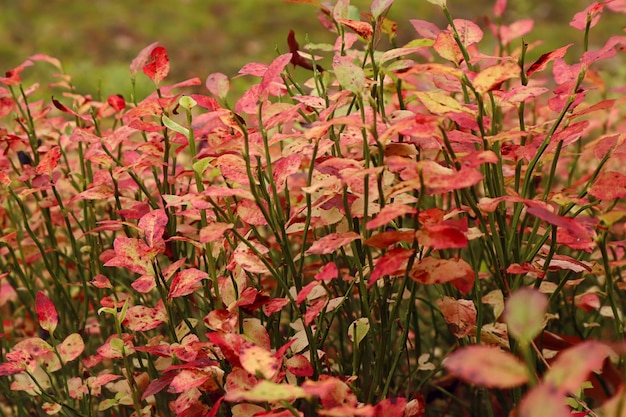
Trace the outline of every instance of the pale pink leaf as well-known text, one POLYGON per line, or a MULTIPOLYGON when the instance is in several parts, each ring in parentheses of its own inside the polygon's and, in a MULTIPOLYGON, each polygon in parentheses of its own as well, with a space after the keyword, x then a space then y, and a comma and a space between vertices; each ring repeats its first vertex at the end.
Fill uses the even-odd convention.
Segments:
POLYGON ((138 226, 143 232, 148 246, 155 247, 158 241, 161 241, 168 221, 167 215, 163 209, 157 209, 145 214, 139 221, 138 226))
POLYGON ((548 384, 540 384, 528 392, 523 398, 520 404, 517 414, 520 417, 535 417, 539 416, 552 417, 573 417, 574 415, 566 405, 566 401, 564 396, 554 390, 552 386, 548 384))
POLYGON ((211 94, 221 99, 226 98, 230 87, 229 79, 225 74, 221 73, 213 73, 208 76, 206 80, 205 85, 211 94))
POLYGON ((57 351, 63 363, 71 362, 80 356, 83 352, 85 348, 84 342, 79 334, 73 333, 66 337, 62 343, 57 346, 57 351))
POLYGON ((214 376, 210 373, 206 373, 196 369, 183 369, 173 378, 168 389, 168 392, 173 393, 180 393, 200 386, 214 376))
POLYGON ((525 384, 530 378, 526 367, 520 360, 510 353, 493 346, 479 345, 472 345, 457 350, 444 359, 443 364, 449 373, 469 383, 489 388, 507 389, 525 384))
POLYGON ((384 14, 386 10, 390 8, 394 1, 395 0, 374 0, 371 5, 370 8, 371 13, 374 19, 378 19, 379 15, 380 16, 384 14))
POLYGON ((493 12, 494 16, 499 17, 501 17, 504 13, 506 9, 507 4, 507 0, 496 0, 496 1, 493 8, 493 12))
POLYGON ((309 255, 315 254, 318 255, 323 255, 332 253, 338 249, 360 238, 360 236, 353 232, 346 232, 342 233, 332 233, 323 237, 312 244, 310 248, 304 254, 309 255))
POLYGON ((552 385, 557 391, 563 395, 569 394, 577 392, 583 383, 589 379, 589 375, 592 371, 601 370, 604 362, 607 357, 612 354, 612 350, 606 345, 600 342, 592 340, 586 340, 576 345, 561 352, 556 358, 547 372, 544 377, 544 383, 552 385))

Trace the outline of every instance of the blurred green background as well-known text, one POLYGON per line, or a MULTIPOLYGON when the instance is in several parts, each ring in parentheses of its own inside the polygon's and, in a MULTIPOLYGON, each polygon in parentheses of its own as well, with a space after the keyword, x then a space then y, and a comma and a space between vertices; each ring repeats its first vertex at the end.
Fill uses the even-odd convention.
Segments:
MULTIPOLYGON (((170 83, 198 75, 203 80, 208 74, 219 71, 233 76, 246 62, 255 61, 269 63, 277 52, 287 52, 286 38, 290 29, 295 29, 301 46, 307 33, 312 43, 333 42, 334 36, 323 29, 317 19, 317 9, 309 5, 284 2, 280 0, 47 0, 0 0, 0 71, 6 71, 16 66, 34 53, 43 53, 59 58, 80 92, 95 94, 128 93, 130 86, 128 65, 142 48, 155 41, 166 47, 171 59, 170 83)), ((582 34, 567 25, 575 13, 589 4, 591 0, 510 0, 505 19, 506 24, 521 18, 536 19, 536 29, 525 39, 529 42, 542 39, 545 43, 535 54, 547 52, 568 42, 581 43, 582 34)), ((396 0, 388 16, 399 24, 398 45, 417 37, 408 19, 431 20, 443 28, 445 24, 441 9, 425 0, 396 0)), ((494 0, 448 0, 449 9, 455 18, 477 19, 483 16, 490 16, 494 0)), ((591 37, 599 42, 622 31, 623 16, 606 16, 591 37)), ((363 11, 369 11, 370 0, 352 0, 351 4, 363 11)), ((27 69, 26 77, 34 79, 44 69, 27 69)), ((151 88, 146 78, 141 76, 143 89, 151 88)))

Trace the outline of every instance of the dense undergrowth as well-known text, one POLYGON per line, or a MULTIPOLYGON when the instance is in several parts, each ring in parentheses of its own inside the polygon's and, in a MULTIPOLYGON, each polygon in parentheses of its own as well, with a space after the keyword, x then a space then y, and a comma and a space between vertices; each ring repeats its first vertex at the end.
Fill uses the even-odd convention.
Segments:
POLYGON ((289 50, 268 64, 249 62, 238 73, 255 81, 237 101, 229 96, 230 79, 221 72, 170 84, 168 51, 156 43, 144 48, 129 66, 132 83, 145 75, 155 84, 154 92, 141 100, 114 95, 101 102, 75 92, 59 61, 46 55, 34 55, 0 79, 0 203, 0 313, 0 416, 56 415, 71 416, 497 416, 623 416, 623 274, 626 180, 624 165, 624 87, 614 75, 626 37, 615 34, 599 49, 589 48, 589 33, 604 14, 626 11, 625 1, 595 3, 573 16, 570 25, 580 31, 582 56, 570 58, 567 44, 527 63, 526 54, 543 46, 522 41, 533 21, 506 21, 506 1, 497 0, 486 26, 451 16, 444 0, 428 0, 443 11, 448 27, 411 19, 416 39, 396 46, 396 24, 385 17, 393 1, 377 0, 362 14, 346 0, 328 6, 307 0, 319 9, 319 21, 337 36, 335 44, 307 43, 293 30, 284 43, 289 50), (58 73, 49 88, 21 83, 30 66, 51 65, 58 73), (293 72, 307 71, 311 78, 300 84, 293 72), (206 94, 185 93, 203 84, 206 94), (386 50, 378 48, 383 37, 393 46, 386 50), (36 99, 42 88, 51 99, 36 99))

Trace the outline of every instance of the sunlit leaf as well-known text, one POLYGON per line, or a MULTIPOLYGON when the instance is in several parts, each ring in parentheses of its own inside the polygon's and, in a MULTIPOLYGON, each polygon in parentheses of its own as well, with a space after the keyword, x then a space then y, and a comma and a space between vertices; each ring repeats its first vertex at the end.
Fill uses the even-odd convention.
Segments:
POLYGON ((240 402, 244 401, 253 402, 267 402, 288 401, 290 402, 299 398, 305 398, 307 395, 304 389, 300 387, 288 384, 279 384, 266 380, 262 380, 250 390, 236 389, 227 391, 225 395, 225 401, 232 402, 240 402))
POLYGON ((512 61, 506 61, 487 68, 478 73, 474 79, 473 84, 478 93, 483 94, 499 87, 503 82, 509 79, 519 77, 521 70, 518 64, 512 61))
POLYGON ((253 343, 246 343, 239 348, 239 357, 242 367, 251 374, 265 379, 270 380, 277 374, 280 369, 280 363, 277 358, 272 355, 269 351, 253 343))
POLYGON ((447 371, 469 383, 490 388, 506 389, 525 384, 529 379, 528 371, 525 365, 518 359, 510 353, 502 350, 496 347, 481 345, 472 345, 457 350, 443 360, 443 364, 447 371))

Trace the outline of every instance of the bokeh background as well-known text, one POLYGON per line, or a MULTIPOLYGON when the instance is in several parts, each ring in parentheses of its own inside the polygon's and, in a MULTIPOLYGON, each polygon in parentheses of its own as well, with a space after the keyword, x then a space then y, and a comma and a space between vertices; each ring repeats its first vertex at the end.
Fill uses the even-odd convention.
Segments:
MULTIPOLYGON (((128 93, 130 86, 128 64, 142 48, 155 41, 166 47, 171 58, 171 82, 197 76, 204 80, 208 74, 219 71, 232 76, 247 62, 254 61, 269 63, 278 52, 287 52, 286 38, 290 29, 295 29, 299 42, 303 45, 305 33, 315 43, 333 43, 334 35, 323 29, 316 16, 318 11, 314 6, 274 0, 0 0, 0 71, 4 72, 18 65, 34 53, 44 53, 60 59, 66 72, 72 75, 79 92, 105 96, 112 93, 128 93)), ((582 34, 567 25, 573 15, 590 4, 592 0, 510 0, 504 22, 509 23, 522 18, 533 18, 536 22, 535 30, 525 39, 528 43, 541 39, 545 44, 533 52, 537 56, 570 42, 582 44, 582 34)), ((408 19, 425 19, 446 27, 441 9, 425 0, 396 0, 388 16, 399 24, 398 45, 417 37, 408 19)), ((494 0, 448 0, 448 6, 454 17, 472 19, 490 16, 494 0)), ((593 31, 592 42, 602 42, 612 35, 621 33, 626 20, 623 15, 603 16, 602 24, 593 31)), ((363 11, 369 11, 370 0, 352 0, 351 4, 363 11)), ((41 76, 39 67, 25 71, 25 76, 34 79, 41 76)))

